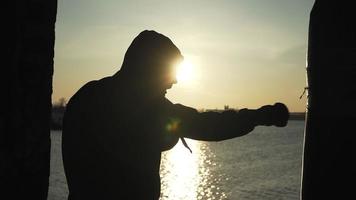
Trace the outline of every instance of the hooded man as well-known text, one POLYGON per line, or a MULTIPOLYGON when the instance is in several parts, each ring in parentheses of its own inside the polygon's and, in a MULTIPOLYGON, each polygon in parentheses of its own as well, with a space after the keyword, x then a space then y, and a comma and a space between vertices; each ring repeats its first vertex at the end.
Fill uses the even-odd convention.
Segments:
POLYGON ((200 113, 195 109, 178 104, 174 104, 165 98, 166 90, 176 83, 175 65, 184 59, 181 53, 169 38, 154 31, 142 31, 133 41, 126 52, 122 66, 119 72, 110 77, 87 83, 72 97, 68 103, 63 123, 62 148, 64 167, 69 189, 69 200, 85 199, 152 199, 157 200, 160 195, 160 178, 159 173, 161 152, 173 148, 180 138, 188 149, 183 137, 206 141, 219 141, 241 136, 250 132, 258 125, 274 125, 280 127, 286 126, 290 114, 284 104, 280 103, 264 106, 256 110, 243 109, 237 112, 231 110, 220 113, 216 112, 206 112, 200 113))

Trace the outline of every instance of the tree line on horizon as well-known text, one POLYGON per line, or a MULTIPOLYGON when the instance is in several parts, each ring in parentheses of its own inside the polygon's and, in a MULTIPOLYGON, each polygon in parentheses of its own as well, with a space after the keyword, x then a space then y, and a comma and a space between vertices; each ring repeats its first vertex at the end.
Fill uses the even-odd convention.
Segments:
MULTIPOLYGON (((62 97, 57 102, 53 103, 52 107, 51 122, 50 124, 51 130, 61 130, 62 128, 63 115, 64 115, 66 107, 67 101, 66 99, 62 97)), ((304 112, 293 112, 291 113, 290 114, 290 120, 305 120, 305 117, 306 113, 304 112)), ((222 111, 230 109, 238 111, 238 109, 232 108, 226 105, 225 104, 223 109, 217 109, 219 108, 213 109, 199 109, 200 112, 209 111, 222 111)))

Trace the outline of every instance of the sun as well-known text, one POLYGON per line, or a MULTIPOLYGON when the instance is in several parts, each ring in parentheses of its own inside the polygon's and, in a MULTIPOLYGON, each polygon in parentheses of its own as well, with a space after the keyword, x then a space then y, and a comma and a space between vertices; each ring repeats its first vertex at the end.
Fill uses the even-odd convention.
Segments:
POLYGON ((194 71, 194 67, 192 63, 189 59, 185 58, 177 67, 177 72, 176 76, 178 83, 182 83, 184 84, 192 82, 192 79, 193 81, 195 75, 194 71))

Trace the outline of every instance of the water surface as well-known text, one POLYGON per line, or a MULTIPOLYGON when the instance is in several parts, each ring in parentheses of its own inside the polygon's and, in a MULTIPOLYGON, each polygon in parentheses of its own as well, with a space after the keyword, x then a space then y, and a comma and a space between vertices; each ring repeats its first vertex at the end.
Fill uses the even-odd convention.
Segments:
MULTIPOLYGON (((187 142, 193 151, 191 154, 180 142, 171 150, 163 153, 160 172, 161 176, 161 200, 218 200, 222 199, 241 200, 273 200, 298 200, 300 190, 302 155, 302 146, 304 126, 304 121, 290 121, 287 127, 283 128, 269 127, 258 127, 252 132, 245 136, 221 142, 206 142, 187 140, 187 142)), ((63 170, 63 166, 61 156, 61 131, 51 131, 52 142, 51 169, 49 196, 49 200, 65 200, 68 194, 68 190, 63 170)))

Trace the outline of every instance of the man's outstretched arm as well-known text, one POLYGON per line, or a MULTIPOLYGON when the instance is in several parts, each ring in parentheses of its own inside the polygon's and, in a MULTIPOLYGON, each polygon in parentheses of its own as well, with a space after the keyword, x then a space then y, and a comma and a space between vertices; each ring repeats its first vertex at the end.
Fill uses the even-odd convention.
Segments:
POLYGON ((256 110, 242 109, 238 112, 230 110, 219 113, 220 112, 205 112, 199 113, 194 109, 177 104, 175 106, 176 111, 179 113, 179 123, 177 132, 180 137, 185 137, 197 140, 212 141, 219 141, 229 139, 236 137, 242 136, 252 131, 256 126, 261 125, 269 126, 274 125, 280 127, 286 126, 289 117, 289 113, 287 108, 284 104, 276 103, 277 104, 264 106, 256 110))

